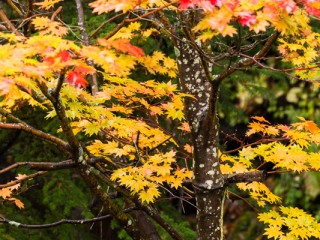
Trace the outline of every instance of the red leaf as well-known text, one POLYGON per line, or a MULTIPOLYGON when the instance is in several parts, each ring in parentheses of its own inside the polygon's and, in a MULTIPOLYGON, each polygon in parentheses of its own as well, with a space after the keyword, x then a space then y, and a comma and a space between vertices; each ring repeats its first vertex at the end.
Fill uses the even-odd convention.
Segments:
POLYGON ((250 25, 255 24, 257 20, 256 21, 256 16, 251 13, 253 12, 248 11, 246 12, 242 12, 239 14, 240 16, 238 20, 239 23, 243 26, 251 27, 250 26, 250 25))
POLYGON ((317 1, 313 0, 304 0, 305 5, 306 9, 306 10, 309 14, 313 16, 320 17, 320 6, 319 6, 317 1))
POLYGON ((67 77, 67 81, 72 85, 76 86, 77 87, 81 87, 86 88, 86 86, 88 83, 85 79, 83 74, 81 74, 81 73, 70 70, 68 73, 67 77))
POLYGON ((45 57, 43 58, 43 62, 45 62, 49 65, 55 64, 54 63, 56 58, 60 58, 60 62, 64 62, 68 61, 71 57, 70 58, 70 53, 68 51, 62 50, 64 51, 59 51, 58 54, 57 53, 55 57, 45 57))
POLYGON ((59 61, 64 62, 65 62, 69 60, 70 58, 70 53, 68 51, 62 50, 64 51, 59 51, 59 54, 58 52, 57 57, 59 57, 62 59, 59 61))
POLYGON ((53 63, 55 62, 53 57, 44 57, 43 60, 43 62, 45 62, 49 65, 55 64, 53 63))
POLYGON ((209 11, 212 10, 213 6, 216 6, 221 7, 222 3, 222 0, 181 0, 179 4, 179 9, 184 9, 193 8, 196 6, 205 10, 205 11, 209 11))
POLYGON ((194 4, 192 0, 181 0, 179 6, 180 9, 186 9, 190 7, 191 8, 195 7, 194 6, 194 4))

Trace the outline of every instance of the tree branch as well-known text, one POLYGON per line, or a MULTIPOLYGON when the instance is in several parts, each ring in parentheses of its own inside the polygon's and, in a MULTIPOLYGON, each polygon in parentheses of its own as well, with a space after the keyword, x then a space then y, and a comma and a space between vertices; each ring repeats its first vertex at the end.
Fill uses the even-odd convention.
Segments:
POLYGON ((125 15, 125 13, 122 13, 118 14, 112 17, 104 22, 90 34, 90 38, 91 38, 95 37, 102 28, 107 24, 117 18, 121 16, 125 15))
POLYGON ((98 170, 98 176, 105 182, 110 186, 114 187, 115 189, 125 196, 131 199, 137 207, 146 213, 156 222, 174 239, 179 240, 183 240, 183 239, 175 229, 163 219, 162 218, 151 206, 142 204, 137 198, 133 197, 122 188, 118 186, 115 182, 112 182, 101 170, 101 166, 97 165, 98 170))
POLYGON ((255 59, 263 57, 267 54, 270 49, 272 45, 276 40, 280 33, 276 30, 268 39, 264 45, 259 52, 254 55, 252 59, 243 59, 237 62, 232 65, 226 70, 219 74, 214 76, 213 81, 212 80, 213 85, 219 85, 221 82, 223 80, 229 76, 236 71, 240 69, 245 67, 249 67, 255 64, 256 63, 253 59, 255 59))
POLYGON ((23 14, 22 13, 18 7, 11 1, 13 0, 6 0, 6 1, 11 8, 12 8, 21 18, 23 14))
MULTIPOLYGON (((51 223, 45 224, 32 224, 34 225, 29 224, 25 224, 16 222, 5 218, 0 216, 0 223, 7 224, 17 227, 22 228, 38 229, 45 228, 49 228, 64 224, 84 224, 96 222, 104 220, 113 216, 111 214, 107 214, 109 215, 106 215, 90 219, 73 220, 71 219, 62 219, 59 221, 51 223)), ((125 213, 129 212, 135 209, 135 207, 130 207, 125 209, 121 212, 125 213)))
MULTIPOLYGON (((84 17, 83 7, 81 1, 82 0, 75 0, 77 9, 78 19, 78 25, 80 29, 81 34, 83 43, 86 46, 90 45, 89 44, 89 37, 85 26, 84 17)), ((92 74, 91 77, 90 82, 92 95, 96 95, 96 94, 98 91, 98 84, 96 74, 92 74)), ((94 65, 92 60, 89 60, 87 61, 88 65, 92 66, 94 65)))
POLYGON ((249 182, 249 183, 254 181, 261 182, 265 181, 267 176, 267 172, 258 170, 258 171, 249 172, 233 174, 225 175, 225 186, 232 185, 230 184, 238 183, 249 182))
POLYGON ((61 124, 61 127, 66 137, 72 151, 72 155, 76 158, 74 159, 77 163, 78 159, 82 154, 79 153, 79 148, 80 150, 81 146, 77 138, 76 138, 70 125, 70 122, 66 114, 66 110, 61 101, 60 96, 53 96, 54 91, 52 90, 54 89, 48 89, 47 85, 44 83, 37 82, 40 89, 43 94, 50 100, 53 105, 61 124))
POLYGON ((47 142, 55 145, 58 147, 59 147, 65 151, 69 151, 69 144, 61 139, 47 133, 41 131, 32 127, 32 126, 26 124, 16 123, 6 123, 0 122, 0 128, 5 129, 14 129, 21 130, 25 132, 29 133, 47 142))
POLYGON ((0 189, 8 187, 15 185, 19 183, 21 183, 27 180, 32 179, 36 177, 44 174, 48 172, 46 171, 39 171, 41 172, 37 172, 33 174, 31 174, 25 177, 12 181, 9 182, 5 184, 0 184, 0 189))
POLYGON ((57 85, 52 94, 53 96, 53 97, 57 98, 59 94, 63 84, 65 76, 65 70, 62 70, 59 74, 58 82, 57 85))
POLYGON ((0 170, 0 175, 13 169, 22 166, 26 166, 28 169, 33 170, 37 170, 48 171, 64 169, 71 168, 75 167, 77 165, 71 160, 65 160, 67 161, 57 162, 21 162, 15 163, 5 168, 0 170))
POLYGON ((0 10, 0 16, 1 20, 5 23, 8 29, 10 29, 10 31, 18 36, 23 36, 22 33, 19 32, 11 22, 6 15, 2 9, 1 7, 0 10))

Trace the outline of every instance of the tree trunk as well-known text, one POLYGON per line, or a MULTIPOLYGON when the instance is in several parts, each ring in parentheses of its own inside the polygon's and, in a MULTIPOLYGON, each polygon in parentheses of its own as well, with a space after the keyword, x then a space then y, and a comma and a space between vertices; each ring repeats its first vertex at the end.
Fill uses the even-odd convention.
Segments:
POLYGON ((219 129, 218 120, 216 114, 216 106, 218 91, 218 86, 213 84, 210 78, 209 69, 193 45, 189 44, 187 40, 177 41, 176 50, 180 82, 183 92, 193 95, 197 99, 189 98, 185 98, 185 113, 191 129, 192 138, 194 149, 194 171, 193 188, 194 186, 197 205, 197 229, 198 239, 223 239, 223 219, 222 221, 224 190, 224 179, 219 167, 218 154, 218 135, 219 129))

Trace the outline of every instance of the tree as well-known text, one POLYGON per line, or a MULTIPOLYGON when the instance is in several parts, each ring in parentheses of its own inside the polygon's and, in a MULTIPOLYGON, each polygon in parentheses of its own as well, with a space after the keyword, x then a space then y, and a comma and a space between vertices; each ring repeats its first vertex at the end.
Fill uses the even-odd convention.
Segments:
MULTIPOLYGON (((220 86, 225 79, 239 71, 248 71, 252 68, 261 68, 282 73, 297 79, 317 83, 318 73, 319 34, 314 29, 313 25, 320 16, 320 7, 317 1, 309 0, 297 1, 287 0, 235 1, 231 0, 211 1, 202 0, 162 1, 144 1, 98 0, 89 4, 97 14, 109 13, 110 18, 91 34, 87 32, 81 0, 76 0, 78 26, 81 36, 81 42, 66 37, 69 26, 63 25, 59 17, 62 7, 57 7, 50 17, 32 15, 32 23, 36 33, 26 37, 2 14, 3 20, 12 33, 0 33, 5 42, 0 47, 1 67, 1 119, 0 128, 24 131, 56 147, 67 160, 56 162, 23 162, 15 163, 1 170, 1 174, 22 166, 27 166, 36 172, 17 176, 16 180, 1 185, 1 197, 6 201, 12 201, 21 209, 24 205, 15 195, 26 181, 56 170, 75 168, 92 193, 100 200, 106 216, 85 221, 97 221, 107 217, 115 218, 133 239, 160 239, 150 219, 162 227, 175 239, 182 239, 179 233, 163 220, 152 204, 164 191, 172 195, 172 189, 181 187, 192 179, 192 191, 195 197, 197 212, 197 239, 223 239, 223 207, 229 186, 237 183, 239 188, 248 192, 261 208, 267 204, 278 204, 280 200, 262 183, 268 175, 284 171, 318 171, 318 153, 311 151, 311 144, 318 144, 319 129, 314 122, 300 118, 300 122, 288 126, 272 124, 262 117, 252 117, 247 136, 256 134, 259 138, 248 143, 242 142, 242 147, 225 153, 219 143, 219 122, 217 116, 217 104, 220 86), (35 127, 17 117, 29 105, 36 112, 47 112, 46 119, 58 118, 60 127, 57 133, 51 134, 35 127), (167 39, 174 47, 176 62, 157 50, 147 56, 142 49, 132 43, 142 44, 153 34, 167 39), (165 75, 171 79, 178 75, 181 93, 172 81, 162 82, 152 80, 142 81, 144 72, 157 76, 165 75), (119 22, 104 38, 93 39, 97 32, 111 21, 119 22), (266 60, 280 58, 291 64, 291 68, 279 69, 267 64, 266 60), (273 170, 267 172, 259 169, 264 163, 272 163, 273 170), (277 56, 268 54, 273 46, 277 46, 277 56), (122 201, 121 205, 112 199, 115 192, 122 201), (171 133, 165 124, 177 126, 171 133), (192 157, 187 157, 186 152, 192 152, 192 157), (193 162, 193 168, 189 166, 188 160, 193 162), (177 161, 180 156, 187 161, 177 161)), ((259 214, 259 219, 267 225, 265 235, 279 239, 287 237, 298 238, 319 237, 320 225, 310 216, 298 209, 279 206, 279 212, 273 210, 259 214)), ((47 0, 33 3, 45 13, 61 1, 57 0, 47 0)), ((33 227, 8 220, 3 217, 1 222, 22 227, 33 227)), ((33 31, 30 24, 25 33, 33 31)))

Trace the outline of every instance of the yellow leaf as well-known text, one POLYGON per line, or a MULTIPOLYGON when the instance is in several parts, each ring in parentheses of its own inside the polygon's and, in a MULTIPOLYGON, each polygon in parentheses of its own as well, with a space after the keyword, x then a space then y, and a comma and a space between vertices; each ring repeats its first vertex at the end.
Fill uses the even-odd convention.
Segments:
POLYGON ((33 19, 32 22, 34 25, 36 30, 40 30, 41 31, 40 34, 43 35, 52 34, 58 36, 63 36, 67 34, 68 32, 67 28, 63 26, 60 22, 52 21, 49 18, 45 17, 37 17, 33 19))
POLYGON ((34 3, 32 4, 37 5, 46 10, 50 9, 50 8, 54 7, 55 4, 64 0, 44 0, 41 2, 34 3))

